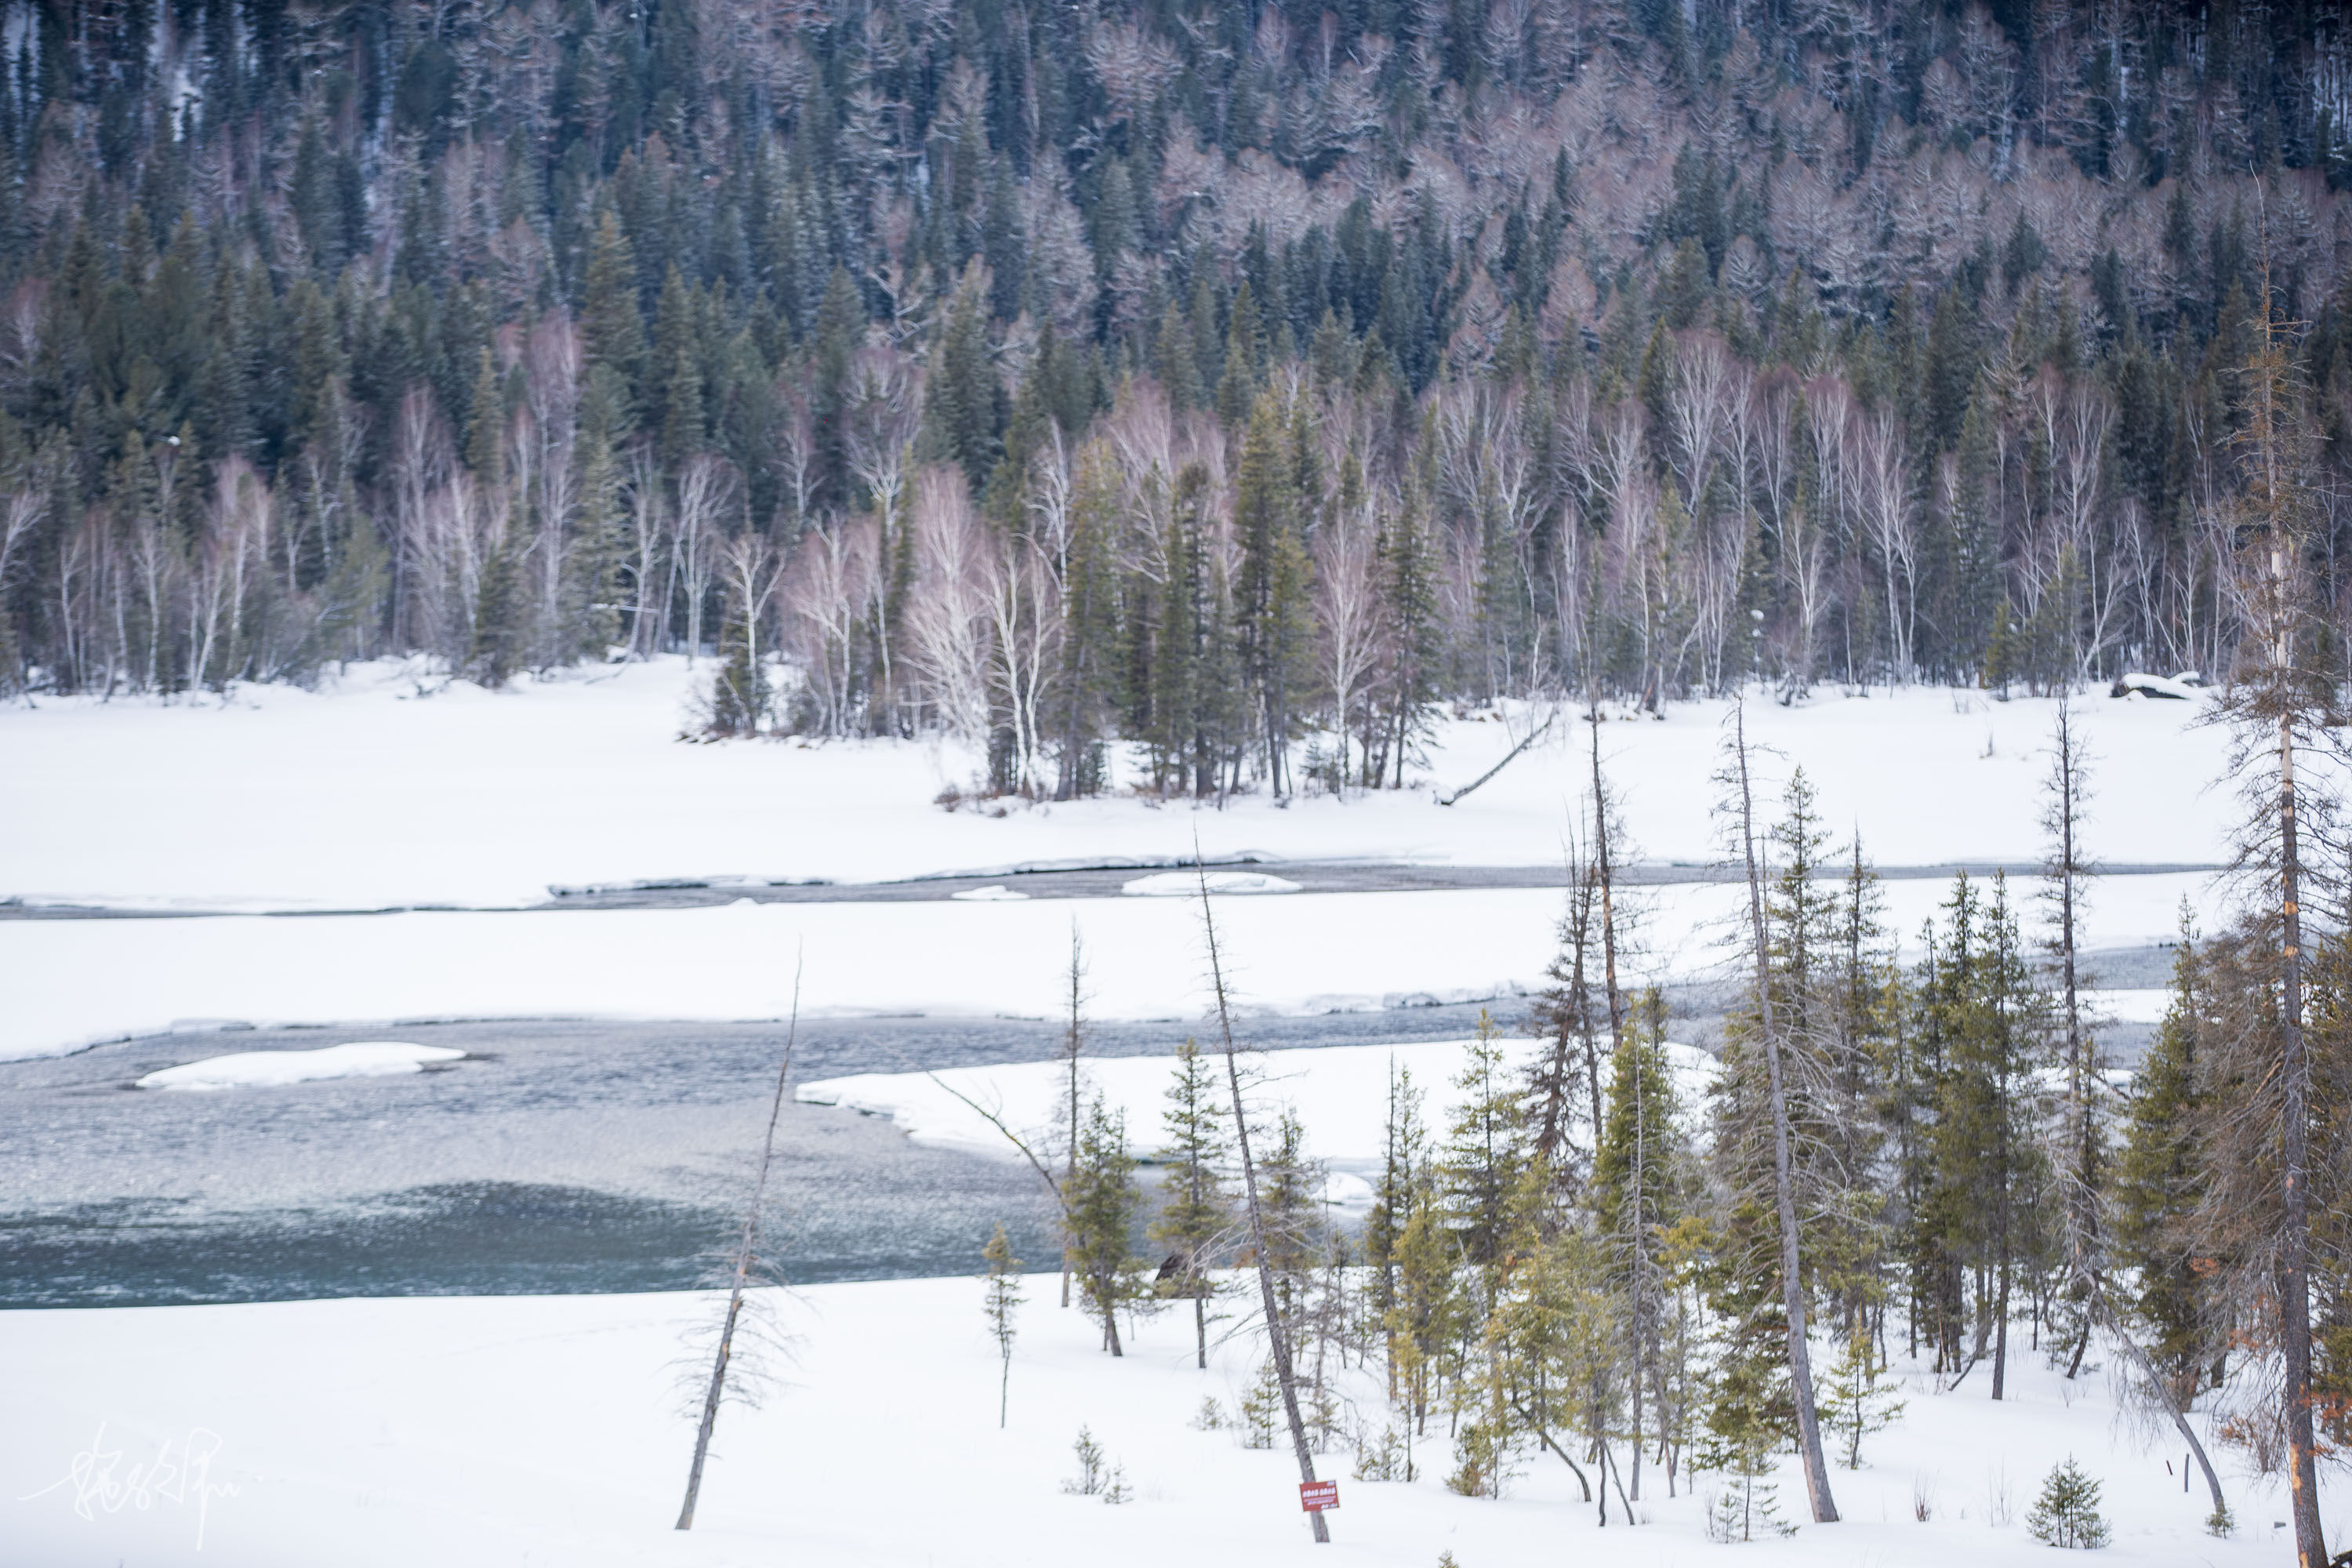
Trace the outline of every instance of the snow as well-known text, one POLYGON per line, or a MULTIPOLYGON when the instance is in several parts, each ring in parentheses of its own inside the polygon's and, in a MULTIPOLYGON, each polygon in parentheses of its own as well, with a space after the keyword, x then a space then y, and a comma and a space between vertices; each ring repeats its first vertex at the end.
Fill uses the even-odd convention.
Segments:
POLYGON ((2143 672, 2126 672, 2114 685, 2126 696, 2142 696, 2174 700, 2195 701, 2201 694, 2193 673, 2168 678, 2143 672))
MULTIPOLYGON (((1710 1568, 1727 1560, 1698 1523, 1706 1491, 1671 1500, 1648 1468, 1639 1527, 1600 1526, 1556 1459, 1523 1454, 1501 1501, 1455 1497, 1438 1480, 1453 1464, 1441 1415, 1418 1447, 1421 1481, 1359 1482, 1345 1447, 1318 1458, 1318 1474, 1339 1483, 1330 1547, 1309 1546, 1292 1458, 1190 1425, 1204 1398, 1232 1409, 1262 1353, 1245 1333, 1214 1344, 1209 1371, 1194 1371, 1189 1313, 1144 1321, 1115 1362, 1079 1312, 1056 1309, 1052 1276, 1030 1277, 1011 1370, 1009 1428, 997 1428, 998 1361, 971 1279, 817 1286, 774 1302, 796 1352, 763 1408, 723 1411, 694 1531, 672 1530, 691 1447, 685 1331, 712 1319, 714 1299, 690 1295, 354 1300, 223 1307, 26 1311, 0 1314, 0 1377, 11 1396, 0 1433, 0 1561, 53 1568, 232 1563, 258 1568, 652 1564, 893 1568, 1117 1563, 1137 1568, 1325 1563, 1428 1568, 1446 1551, 1465 1568, 1573 1561, 1601 1568, 1710 1568), (1081 1425, 1122 1468, 1135 1499, 1122 1507, 1062 1493, 1081 1425)), ((1908 1373, 1902 1420, 1866 1443, 1864 1469, 1831 1471, 1843 1521, 1745 1550, 1741 1563, 2028 1568, 2053 1562, 2022 1525, 2042 1475, 2070 1455, 2100 1481, 2116 1539, 2102 1563, 2245 1567, 2280 1563, 2277 1491, 2221 1464, 2242 1529, 2229 1541, 2201 1535, 2203 1486, 2183 1494, 2169 1436, 2145 1447, 2120 1421, 2101 1375, 2071 1386, 2021 1348, 2003 1404, 1990 1403, 1983 1373, 1947 1395, 1908 1373)), ((1350 1370, 1336 1378, 1368 1418, 1380 1405, 1373 1375, 1350 1370)), ((1801 1479, 1785 1460, 1778 1477, 1781 1515, 1804 1518, 1801 1479)), ((2324 1496, 2338 1538, 2352 1520, 2334 1490, 2324 1496)))
POLYGON ((457 1060, 467 1054, 456 1048, 398 1042, 376 1041, 350 1043, 308 1050, 257 1051, 223 1055, 152 1072, 136 1080, 138 1088, 170 1090, 221 1090, 239 1088, 269 1087, 330 1079, 392 1076, 423 1071, 426 1065, 457 1060))
MULTIPOLYGON (((1219 808, 1119 796, 1063 805, 942 811, 933 802, 945 784, 971 785, 980 759, 933 742, 679 743, 698 672, 665 659, 579 672, 493 694, 458 681, 435 688, 404 666, 360 666, 320 691, 241 686, 226 700, 42 700, 0 710, 0 898, 163 910, 243 910, 515 905, 543 900, 550 886, 695 879, 869 880, 1041 862, 1176 867, 1193 856, 1401 859, 1459 865, 1555 865, 1590 783, 1590 725, 1562 721, 1492 781, 1453 808, 1433 800, 1493 767, 1542 716, 1523 709, 1441 721, 1420 788, 1287 805, 1244 795, 1219 808)), ((1881 864, 2041 858, 2040 790, 2054 704, 1934 689, 1748 709, 1767 800, 1784 768, 1804 765, 1835 830, 1856 826, 1881 864)), ((2095 763, 2085 853, 2109 863, 2225 861, 2227 735, 2196 721, 2209 704, 2083 700, 2074 710, 2095 763)), ((1713 809, 1726 704, 1701 701, 1601 725, 1601 742, 1639 858, 1698 864, 1719 855, 1713 809)), ((1134 755, 1118 748, 1113 764, 1122 785, 1135 781, 1134 755)))
MULTIPOLYGON (((1452 1083, 1464 1063, 1465 1041, 1413 1042, 1244 1053, 1240 1059, 1253 1126, 1287 1107, 1308 1131, 1307 1153, 1343 1170, 1377 1171, 1382 1160, 1391 1071, 1407 1075, 1423 1098, 1423 1123, 1443 1131, 1462 1098, 1452 1083)), ((1066 1115, 1067 1066, 1049 1061, 944 1069, 938 1072, 877 1073, 808 1081, 796 1088, 796 1099, 886 1116, 917 1141, 1018 1158, 1008 1141, 974 1106, 985 1109, 1036 1146, 1052 1143, 1054 1126, 1066 1115)), ((1124 1118, 1131 1145, 1142 1152, 1159 1152, 1173 1056, 1081 1058, 1082 1099, 1102 1098, 1107 1110, 1124 1118)), ((1669 1058, 1685 1106, 1693 1109, 1714 1068, 1712 1058, 1693 1047, 1669 1045, 1669 1058)), ((1499 1042, 1514 1069, 1536 1054, 1533 1041, 1507 1037, 1499 1042)), ((1228 1103, 1222 1055, 1212 1056, 1219 1107, 1228 1103)))
MULTIPOLYGON (((0 1058, 58 1053, 102 1040, 163 1032, 188 1016, 272 1025, 509 1017, 780 1018, 790 1008, 795 951, 805 953, 805 1012, 1052 1016, 1062 1011, 1071 930, 1085 939, 1092 1012, 1108 1019, 1199 1018, 1211 1004, 1197 904, 1178 899, 1031 900, 1014 902, 753 903, 673 910, 415 912, 336 920, 264 917, 0 921, 0 973, 10 977, 8 1005, 0 1011, 0 1058)), ((1318 894, 1216 900, 1228 981, 1245 1013, 1322 1014, 1490 998, 1536 989, 1551 957, 1563 894, 1553 889, 1318 894)), ((1633 983, 1719 972, 1733 958, 1742 890, 1725 884, 1681 884, 1631 890, 1622 900, 1633 925, 1627 967, 1633 983)), ((2085 949, 2141 947, 2170 939, 2183 899, 2211 909, 2210 879, 2188 873, 2109 878, 2096 887, 2082 927, 2085 949)), ((1950 891, 1941 878, 1885 884, 1888 929, 1910 941, 1950 891)))
POLYGON ((2176 995, 2171 990, 2161 988, 2088 990, 2082 994, 2093 1016, 2123 1023, 2147 1025, 2160 1022, 2172 1005, 2176 995))
POLYGON ((1299 883, 1265 873, 1172 871, 1154 874, 1123 882, 1120 891, 1126 896, 1189 898, 1197 896, 1203 890, 1213 895, 1236 894, 1240 895, 1294 893, 1302 890, 1299 883))
MULTIPOLYGON (((1441 721, 1415 789, 1355 797, 1165 804, 1137 798, 940 811, 936 796, 974 778, 978 759, 940 742, 679 744, 696 672, 669 658, 486 691, 392 666, 359 667, 320 691, 241 688, 226 700, 46 700, 0 710, 0 897, 162 911, 243 910, 206 919, 0 921, 0 1057, 47 1054, 122 1035, 329 1022, 508 1016, 781 1017, 803 954, 804 1011, 1055 1016, 1073 930, 1086 944, 1090 1011, 1100 1018, 1202 1018, 1209 1004, 1198 907, 1190 898, 1034 899, 1003 882, 936 901, 489 913, 564 886, 877 879, 1056 866, 1132 868, 1129 892, 1197 893, 1191 858, 1272 868, 1219 873, 1215 911, 1244 1045, 1255 1014, 1379 1012, 1534 989, 1552 954, 1557 889, 1328 894, 1298 891, 1285 859, 1556 867, 1589 789, 1591 726, 1564 721, 1458 806, 1433 803, 1499 762, 1546 715, 1524 709, 1441 721), (451 907, 338 920, 262 918, 261 910, 451 907)), ((1526 1455, 1502 1502, 1457 1498, 1437 1483, 1357 1483, 1343 1452, 1318 1461, 1342 1489, 1332 1548, 1308 1552, 1290 1459, 1188 1425, 1205 1396, 1233 1406, 1259 1354, 1233 1321, 1203 1374, 1178 1315, 1143 1323, 1116 1363, 1040 1277, 1022 1318, 1009 1432, 995 1429, 996 1359, 971 1279, 820 1286, 774 1303, 797 1349, 767 1409, 725 1414, 697 1531, 671 1531, 692 1433, 681 1412, 681 1332, 710 1319, 709 1299, 688 1295, 359 1300, 0 1314, 0 1565, 189 1562, 387 1563, 1202 1563, 1499 1564, 1571 1560, 1608 1568, 1718 1563, 1692 1498, 1645 1500, 1643 1528, 1600 1530, 1555 1461, 1526 1455), (1082 1423, 1125 1468, 1137 1500, 1118 1509, 1059 1491, 1082 1423)), ((2098 1378, 2073 1386, 2021 1353, 2003 1405, 1908 1373, 1910 1411, 1835 1483, 1847 1522, 1754 1548, 1758 1563, 1900 1563, 1950 1568, 2049 1562, 2021 1524, 2041 1475, 2070 1453, 2106 1483, 2116 1563, 2275 1562, 2275 1491, 2232 1474, 2242 1534, 2218 1542, 2197 1531, 2207 1504, 2135 1437, 2098 1378)), ((1748 710, 1767 798, 1801 763, 1825 821, 1888 866, 2039 860, 2050 702, 1911 689, 1748 710)), ((2197 702, 2093 700, 2074 710, 2096 762, 2084 853, 2110 864, 2226 860, 2226 738, 2197 702)), ((1460 1042, 1323 1047, 1251 1056, 1257 1103, 1296 1106, 1345 1206, 1379 1155, 1391 1062, 1410 1068, 1443 1126, 1460 1042)), ((1693 865, 1717 858, 1713 780, 1727 707, 1703 702, 1597 730, 1634 842, 1621 858, 1693 865)), ((888 1116, 917 1138, 1007 1153, 945 1082, 1026 1128, 1053 1121, 1052 1063, 829 1079, 800 1092, 888 1116)), ((1682 884, 1627 890, 1629 984, 1728 971, 1742 890, 1682 884)), ((151 1073, 144 1087, 259 1089, 359 1071, 416 1071, 462 1054, 386 1040, 316 1051, 238 1051, 151 1073)), ((2142 947, 2172 938, 2184 900, 2211 924, 2221 895, 2210 877, 2182 872, 2097 881, 2083 930, 2086 949, 2142 947)), ((1158 1132, 1168 1058, 1092 1059, 1084 1070, 1144 1144, 1158 1132)), ((1885 918, 1907 949, 1949 890, 1942 878, 1886 882, 1885 918)), ((2162 991, 2113 990, 2093 1003, 2126 1023, 2158 1016, 2162 991)), ((1695 1098, 1709 1064, 1678 1047, 1675 1071, 1695 1098)), ((1361 1419, 1381 1419, 1379 1389, 1347 1373, 1361 1419)), ((1801 1483, 1783 1467, 1782 1512, 1801 1516, 1801 1483)), ((1438 1476, 1451 1459, 1434 1429, 1419 1457, 1438 1476)))

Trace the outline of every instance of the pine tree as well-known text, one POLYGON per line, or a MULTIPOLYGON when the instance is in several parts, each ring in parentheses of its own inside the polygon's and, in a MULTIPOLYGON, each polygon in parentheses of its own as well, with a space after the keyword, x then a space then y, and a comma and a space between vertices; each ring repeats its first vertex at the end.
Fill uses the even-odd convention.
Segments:
POLYGON ((1286 763, 1294 703, 1303 677, 1307 643, 1306 618, 1307 567, 1297 531, 1297 494, 1286 469, 1286 420, 1272 394, 1258 400, 1243 439, 1234 501, 1234 526, 1240 547, 1240 567, 1235 587, 1235 629, 1242 670, 1249 685, 1268 787, 1276 797, 1290 792, 1286 763))
POLYGON ((1124 1355, 1116 1317, 1120 1309, 1145 1293, 1130 1236, 1141 1200, 1121 1114, 1111 1112, 1098 1095, 1089 1107, 1081 1130, 1075 1168, 1068 1180, 1065 1207, 1071 1267, 1089 1310, 1101 1319, 1104 1345, 1115 1358, 1124 1355))
POLYGON ((1530 1007, 1528 1028, 1542 1044, 1531 1068, 1528 1097, 1532 1152, 1554 1184, 1566 1185, 1574 1175, 1575 1149, 1570 1134, 1582 1110, 1589 1148, 1599 1142, 1603 1117, 1592 976, 1587 972, 1593 942, 1599 885, 1591 865, 1571 853, 1567 907, 1557 928, 1559 948, 1546 972, 1546 983, 1530 1007))
POLYGON ((1216 1248, 1224 1241, 1232 1223, 1232 1206, 1219 1167, 1227 1154, 1213 1066, 1189 1037, 1177 1052, 1175 1075, 1167 1091, 1163 1124, 1164 1202, 1149 1235, 1155 1244, 1171 1249, 1157 1283, 1160 1295, 1193 1300, 1197 1366, 1205 1371, 1207 1306, 1215 1290, 1209 1271, 1216 1248))
POLYGON ((2087 763, 2068 698, 2062 693, 2054 723, 2051 772, 2045 784, 2044 828, 2053 848, 2046 868, 2057 918, 2050 946, 2060 968, 2058 1002, 2064 1037, 2066 1117, 2059 1178, 2066 1196, 2066 1232, 2071 1273, 2068 1297, 2081 1319, 2066 1375, 2078 1373, 2091 1337, 2092 1317, 2087 1298, 2102 1264, 2098 1216, 2103 1147, 2099 1051, 2081 1007, 2077 940, 2088 868, 2079 838, 2089 785, 2087 763))
POLYGON ((468 666, 479 683, 494 689, 504 686, 522 665, 524 655, 524 604, 512 530, 498 541, 482 570, 471 618, 472 629, 468 666))
POLYGON ((1055 698, 1059 710, 1056 800, 1097 794, 1109 783, 1102 734, 1114 704, 1118 672, 1115 652, 1118 637, 1115 552, 1120 496, 1118 471, 1108 450, 1099 443, 1089 443, 1076 457, 1067 512, 1067 533, 1060 552, 1062 635, 1055 698))
POLYGON ((2103 1486, 2084 1474, 2071 1457, 2052 1469, 2026 1521, 2029 1532, 2050 1546, 2066 1549, 2095 1550, 2107 1545, 2112 1531, 2097 1510, 2103 1486))
POLYGON ((1390 786, 1401 789, 1409 756, 1425 733, 1440 678, 1442 628, 1437 611, 1434 552, 1423 518, 1423 490, 1418 475, 1407 479, 1402 507, 1382 530, 1375 544, 1381 591, 1380 616, 1385 666, 1381 686, 1386 709, 1380 730, 1368 738, 1365 784, 1377 787, 1382 784, 1381 763, 1387 762, 1390 786))
MULTIPOLYGON (((1364 1244, 1367 1261, 1372 1270, 1371 1291, 1373 1310, 1383 1318, 1397 1305, 1399 1284, 1399 1246, 1415 1205, 1416 1194, 1425 1183, 1424 1163, 1426 1131, 1421 1116, 1422 1092, 1413 1087, 1410 1071, 1391 1061, 1384 1123, 1382 1169, 1375 1187, 1374 1203, 1365 1221, 1364 1244)), ((1392 1349, 1389 1357, 1391 1379, 1389 1398, 1397 1400, 1396 1363, 1392 1349)))
POLYGON ((647 353, 644 402, 647 425, 655 434, 657 450, 665 468, 674 472, 705 444, 705 395, 697 329, 695 294, 673 264, 669 270, 657 300, 652 341, 647 353))
POLYGON ((1019 1284, 1022 1261, 1014 1256, 1003 1225, 1000 1221, 982 1254, 987 1265, 984 1310, 992 1336, 1000 1350, 1000 1429, 1007 1425, 1009 1404, 1009 1370, 1017 1332, 1016 1312, 1024 1300, 1019 1284))
POLYGON ((1885 1372, 1865 1323, 1858 1320, 1855 1331, 1847 1335, 1839 1359, 1829 1370, 1822 1409, 1823 1426, 1838 1436, 1846 1468, 1862 1468, 1862 1443, 1868 1437, 1894 1424, 1905 1412, 1906 1403, 1895 1396, 1894 1387, 1880 1383, 1885 1372))
POLYGON ((998 458, 1005 415, 1003 392, 989 362, 984 320, 977 289, 969 280, 957 295, 935 354, 930 376, 926 384, 926 444, 932 456, 961 465, 975 491, 984 484, 998 458))
POLYGON ((643 375, 646 347, 637 293, 637 270, 632 246, 612 209, 602 212, 595 228, 582 284, 580 308, 585 363, 589 368, 604 367, 615 372, 625 393, 633 398, 643 375))
POLYGON ((1325 1176, 1323 1167, 1307 1154, 1304 1125, 1294 1110, 1286 1106, 1278 1115, 1259 1161, 1265 1264, 1272 1274, 1286 1335, 1294 1347, 1301 1342, 1311 1275, 1326 1242, 1322 1199, 1325 1176))
POLYGON ((1639 1500, 1646 1405, 1654 1393, 1661 1426, 1670 1420, 1661 1371, 1666 1287, 1665 1237, 1683 1217, 1688 1154, 1678 1128, 1675 1098, 1665 1056, 1665 1006, 1663 994, 1654 986, 1643 994, 1612 1056, 1606 1122, 1595 1153, 1589 1208, 1606 1249, 1608 1273, 1622 1300, 1629 1376, 1629 1447, 1633 1457, 1631 1499, 1639 1500))
POLYGON ((1448 1227, 1466 1263, 1489 1272, 1502 1262, 1517 1225, 1515 1213, 1529 1163, 1520 1089, 1508 1068, 1490 1015, 1482 1007, 1454 1085, 1462 1100, 1439 1156, 1448 1227))
POLYGON ((2133 1272, 2132 1307, 2152 1336, 2147 1349, 2183 1404, 2198 1391, 2210 1362, 2216 1313, 2210 1257, 2200 1259, 2196 1215, 2202 1192, 2200 1131, 2213 1119, 2200 1080, 2205 1065, 2202 1041, 2208 1013, 2200 949, 2185 910, 2172 975, 2172 999, 2133 1081, 2124 1141, 2114 1177, 2115 1230, 2120 1258, 2133 1272))

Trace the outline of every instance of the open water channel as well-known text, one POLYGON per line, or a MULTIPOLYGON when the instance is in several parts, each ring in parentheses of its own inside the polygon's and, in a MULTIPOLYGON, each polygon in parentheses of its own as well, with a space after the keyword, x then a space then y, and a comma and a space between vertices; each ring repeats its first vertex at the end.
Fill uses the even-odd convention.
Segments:
MULTIPOLYGON (((367 1295, 625 1291, 688 1288, 705 1282, 735 1235, 785 1037, 783 1025, 501 1021, 169 1035, 101 1047, 72 1056, 0 1065, 0 1307, 161 1304, 367 1295), (134 1080, 154 1069, 236 1050, 304 1049, 372 1037, 462 1048, 467 1058, 418 1074, 207 1092, 141 1090, 134 1080)), ((977 1273, 981 1245, 1002 1220, 1024 1258, 1055 1258, 1048 1198, 1024 1163, 913 1143, 887 1121, 826 1106, 787 1105, 772 1184, 769 1257, 791 1282, 977 1273)), ((804 1019, 794 1052, 793 1079, 1045 1058, 1058 1048, 1061 1026, 1037 1020, 908 1018, 804 1019)), ((1249 1042, 1268 1048, 1464 1037, 1474 1027, 1475 1005, 1249 1021, 1249 1042)), ((1092 1025, 1087 1049, 1108 1056, 1168 1052, 1200 1025, 1092 1025)), ((1525 1003, 1492 1004, 1499 1023, 1517 1027, 1525 1003)))
MULTIPOLYGON (((434 1022, 151 1037, 52 1058, 0 1063, 0 1307, 170 1304, 370 1295, 626 1291, 688 1288, 708 1281, 736 1232, 786 1035, 782 1023, 697 1024, 548 1020, 434 1022), (415 1075, 207 1092, 142 1090, 134 1081, 152 1070, 236 1050, 300 1049, 383 1037, 463 1049, 466 1058, 415 1075)), ((1000 1220, 1033 1265, 1056 1258, 1048 1197, 1023 1163, 914 1144, 887 1121, 830 1107, 787 1105, 768 1212, 768 1258, 790 1282, 976 1273, 982 1244, 1000 1220)), ((1045 1020, 862 1016, 802 1022, 793 1079, 1040 1059, 1055 1054, 1063 1028, 1045 1020)), ((1474 1028, 1475 1005, 1246 1021, 1244 1044, 1268 1049, 1465 1037, 1474 1028)), ((1165 1054, 1202 1025, 1173 1021, 1092 1025, 1086 1048, 1100 1055, 1165 1054)), ((1711 1045, 1727 994, 1720 983, 1671 987, 1675 1037, 1711 1045)), ((2104 985, 2162 986, 2171 955, 2156 948, 2094 955, 2104 985)), ((2103 1040, 2112 1060, 2136 1063, 2148 1030, 2113 1027, 2103 1040)), ((1524 1025, 1524 998, 1486 1004, 1506 1030, 1524 1025)))

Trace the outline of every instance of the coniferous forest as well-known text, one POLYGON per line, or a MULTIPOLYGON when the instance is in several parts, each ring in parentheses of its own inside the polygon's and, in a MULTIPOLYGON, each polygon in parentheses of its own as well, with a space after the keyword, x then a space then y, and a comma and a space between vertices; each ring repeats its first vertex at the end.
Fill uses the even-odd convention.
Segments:
POLYGON ((123 4, 10 8, 0 92, 0 681, 42 692, 179 691, 310 677, 333 660, 410 653, 473 679, 679 648, 724 656, 707 720, 717 733, 953 734, 987 745, 994 788, 1066 796, 1102 785, 1104 739, 1142 742, 1160 791, 1396 784, 1433 701, 1562 692, 1657 703, 1761 676, 1782 689, 1920 680, 2050 690, 2143 668, 2228 675, 2248 611, 2239 570, 2251 366, 2275 343, 2292 390, 2278 444, 2315 500, 2299 535, 2321 633, 2338 647, 2341 444, 2352 374, 2345 275, 2347 40, 2326 7, 1360 0, 1323 6, 648 4, 123 4))

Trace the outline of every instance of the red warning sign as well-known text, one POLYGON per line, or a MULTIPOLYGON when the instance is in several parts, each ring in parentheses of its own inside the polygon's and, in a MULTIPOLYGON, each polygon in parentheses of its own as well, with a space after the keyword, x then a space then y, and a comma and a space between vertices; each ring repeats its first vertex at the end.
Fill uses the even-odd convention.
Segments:
POLYGON ((1337 1483, 1334 1479, 1302 1483, 1299 1489, 1303 1511, 1316 1512, 1337 1509, 1339 1505, 1337 1483))

